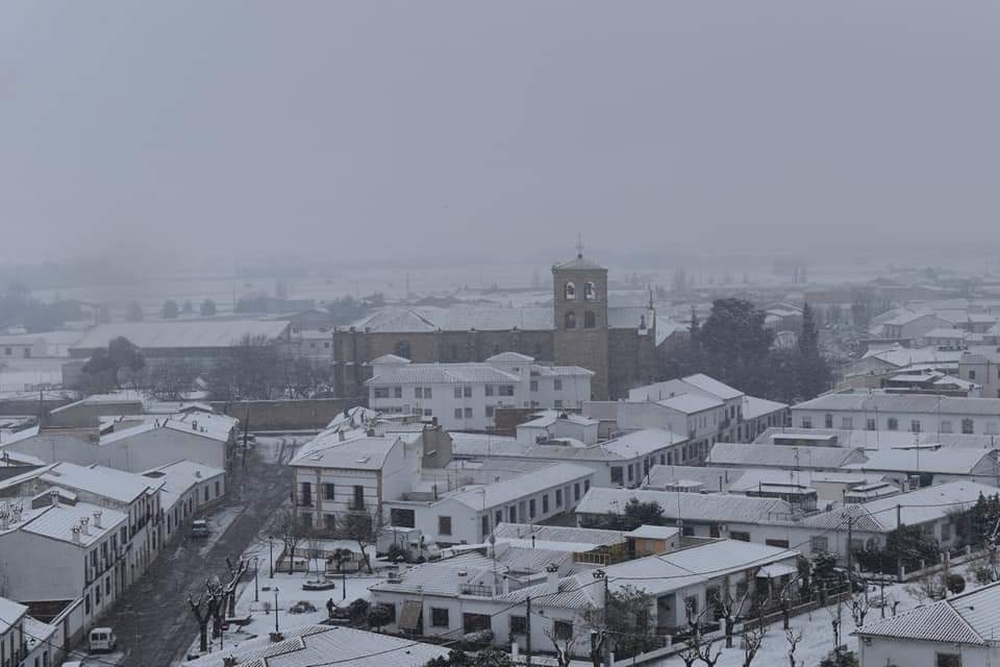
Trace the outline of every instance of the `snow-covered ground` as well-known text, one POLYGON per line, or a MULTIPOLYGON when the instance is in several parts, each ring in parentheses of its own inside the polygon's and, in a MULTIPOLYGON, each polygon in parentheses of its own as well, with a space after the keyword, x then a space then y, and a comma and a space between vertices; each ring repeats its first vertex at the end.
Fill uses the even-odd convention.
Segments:
MULTIPOLYGON (((303 583, 316 578, 323 568, 323 560, 313 559, 308 572, 275 571, 271 577, 269 544, 265 539, 254 543, 244 554, 244 558, 257 559, 256 597, 255 601, 255 580, 251 577, 241 586, 236 603, 236 618, 252 617, 250 623, 241 628, 233 626, 225 632, 221 642, 217 639, 212 642, 211 651, 228 650, 252 638, 266 636, 277 629, 283 631, 320 622, 328 618, 327 601, 332 599, 336 606, 345 606, 358 598, 369 599, 368 587, 383 579, 377 568, 385 564, 372 561, 376 571, 375 575, 360 574, 346 576, 346 589, 342 588, 341 578, 336 578, 334 589, 319 591, 303 590, 303 583), (290 609, 310 605, 315 609, 292 614, 290 609)), ((196 654, 199 647, 198 637, 194 636, 188 654, 196 654)), ((276 543, 274 553, 276 558, 279 550, 276 543)))

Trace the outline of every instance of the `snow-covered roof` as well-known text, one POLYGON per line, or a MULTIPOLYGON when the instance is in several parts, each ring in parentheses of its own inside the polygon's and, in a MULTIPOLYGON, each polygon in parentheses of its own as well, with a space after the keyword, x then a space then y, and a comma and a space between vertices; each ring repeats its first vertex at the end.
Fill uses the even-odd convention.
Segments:
POLYGON ((167 417, 146 417, 142 423, 116 430, 101 437, 98 445, 105 446, 142 434, 158 429, 166 429, 222 442, 228 441, 233 430, 238 424, 238 420, 229 416, 199 412, 187 412, 167 417))
POLYGON ((405 638, 340 626, 311 625, 282 631, 285 639, 279 642, 273 642, 267 638, 253 639, 241 643, 235 648, 182 663, 184 667, 221 667, 222 655, 235 657, 241 667, 302 667, 327 664, 335 658, 337 667, 370 667, 375 659, 380 667, 422 667, 435 658, 448 656, 449 649, 405 638))
POLYGON ((474 509, 481 509, 484 505, 489 508, 515 501, 549 488, 555 487, 581 480, 593 476, 593 469, 571 463, 556 463, 534 471, 509 478, 499 483, 471 486, 441 495, 439 501, 454 500, 474 509))
POLYGON ((131 503, 141 496, 161 487, 163 482, 146 478, 141 475, 101 466, 82 466, 70 463, 60 462, 49 469, 40 476, 40 480, 49 484, 66 487, 79 491, 85 491, 123 503, 131 503))
POLYGON ((793 406, 793 410, 869 412, 873 414, 877 411, 884 414, 891 413, 922 413, 933 414, 1000 416, 1000 398, 974 398, 924 395, 881 394, 864 392, 825 395, 793 406))
POLYGON ((685 382, 705 392, 716 396, 722 400, 728 400, 738 398, 744 395, 742 392, 702 373, 692 374, 681 379, 685 382))
POLYGON ((494 528, 493 535, 498 539, 534 540, 543 542, 558 543, 587 544, 592 548, 623 543, 625 539, 625 533, 619 531, 565 526, 554 526, 531 524, 501 523, 494 528))
POLYGON ((926 339, 932 338, 935 339, 947 339, 964 340, 968 334, 967 331, 959 329, 936 328, 923 333, 922 337, 926 339))
POLYGON ((783 500, 775 498, 754 498, 737 495, 726 495, 632 489, 602 488, 592 487, 583 498, 576 508, 578 514, 602 515, 610 512, 621 513, 633 497, 642 503, 655 502, 663 509, 663 516, 673 519, 680 518, 686 521, 721 522, 758 522, 771 518, 779 518, 792 514, 791 506, 783 500))
POLYGON ((629 537, 641 539, 662 540, 670 539, 676 536, 681 532, 677 527, 646 525, 642 525, 626 534, 629 537))
POLYGON ((520 376, 497 368, 484 363, 446 364, 433 363, 435 364, 415 364, 396 367, 366 381, 367 385, 412 384, 478 384, 476 383, 505 384, 520 382, 520 376))
POLYGON ((747 466, 786 468, 832 469, 844 467, 847 463, 864 459, 864 454, 859 451, 837 447, 774 445, 727 443, 718 442, 712 448, 708 457, 708 464, 734 467, 747 466))
POLYGON ((412 363, 409 359, 393 354, 384 354, 368 362, 371 365, 388 365, 393 364, 404 365, 412 363))
POLYGON ((981 463, 989 463, 989 469, 992 473, 992 463, 995 457, 994 450, 981 450, 968 448, 958 449, 945 448, 931 449, 921 447, 910 449, 884 449, 866 452, 867 461, 847 464, 844 469, 864 471, 918 472, 962 475, 971 475, 981 463))
POLYGON ((600 445, 605 450, 624 458, 632 458, 645 455, 669 445, 685 442, 687 438, 664 429, 653 429, 635 431, 605 442, 600 445))
POLYGON ((514 363, 518 362, 528 364, 536 360, 534 358, 527 355, 511 351, 503 352, 491 356, 486 359, 486 363, 514 363))
POLYGON ((125 513, 91 504, 79 502, 73 505, 62 503, 57 506, 48 506, 35 510, 26 511, 24 521, 10 528, 66 542, 74 542, 73 528, 79 526, 83 519, 87 520, 87 533, 79 532, 79 544, 84 547, 99 542, 103 537, 116 531, 122 523, 127 521, 128 517, 125 513), (96 527, 94 514, 99 512, 101 527, 96 527))
POLYGON ((743 416, 744 420, 750 420, 789 408, 787 404, 747 395, 744 402, 743 409, 743 416))
POLYGON ((552 268, 560 270, 605 270, 607 269, 594 261, 585 257, 579 253, 576 258, 562 263, 554 264, 552 268))
POLYGON ((143 476, 162 482, 160 501, 161 506, 166 512, 182 496, 190 489, 203 482, 226 475, 225 470, 208 466, 188 460, 182 460, 173 463, 158 467, 142 473, 143 476))
POLYGON ((722 401, 697 394, 682 394, 663 400, 657 401, 658 405, 689 415, 704 411, 721 407, 725 404, 722 401))
POLYGON ((399 441, 398 437, 393 436, 379 437, 357 437, 340 441, 339 434, 329 433, 319 436, 302 447, 289 464, 296 467, 345 469, 354 470, 379 470, 384 466, 386 458, 399 441))
POLYGON ((960 448, 991 449, 996 446, 997 436, 982 434, 941 433, 925 432, 915 433, 904 431, 871 431, 860 429, 825 429, 821 428, 803 429, 772 427, 760 434, 754 442, 762 444, 770 444, 776 439, 786 439, 827 441, 836 437, 836 446, 844 448, 861 448, 867 450, 890 449, 904 447, 911 447, 916 443, 923 445, 940 445, 947 448, 960 448))
POLYGON ((943 643, 950 646, 958 644, 987 646, 995 643, 997 627, 1000 617, 1000 582, 995 582, 978 589, 927 605, 899 615, 867 624, 855 633, 862 637, 879 637, 943 643))
POLYGON ((463 456, 468 457, 498 455, 524 455, 531 447, 518 442, 516 438, 489 434, 458 432, 449 432, 452 439, 452 457, 463 456))
POLYGON ((226 348, 236 346, 245 337, 262 337, 268 340, 277 340, 287 332, 290 324, 286 321, 231 320, 211 320, 160 321, 152 322, 122 322, 97 325, 73 345, 73 349, 87 350, 105 348, 112 339, 123 336, 142 350, 177 348, 226 348))
POLYGON ((575 413, 565 412, 557 410, 544 410, 534 414, 532 420, 519 425, 520 426, 544 428, 552 425, 561 420, 579 426, 596 426, 600 422, 575 413))
POLYGON ((28 607, 3 597, 0 597, 0 637, 3 637, 7 631, 23 617, 27 614, 28 607))

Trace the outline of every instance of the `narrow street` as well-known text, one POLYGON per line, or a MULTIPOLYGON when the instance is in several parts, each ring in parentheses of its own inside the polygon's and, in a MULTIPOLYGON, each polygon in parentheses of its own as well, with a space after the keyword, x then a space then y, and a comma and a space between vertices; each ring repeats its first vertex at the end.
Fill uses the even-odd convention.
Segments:
POLYGON ((245 472, 238 457, 230 477, 228 499, 204 517, 213 525, 213 533, 207 541, 183 537, 168 545, 141 580, 126 593, 113 609, 100 623, 114 628, 118 636, 119 650, 124 653, 123 664, 129 667, 165 667, 182 658, 199 630, 188 602, 189 596, 197 600, 205 589, 206 579, 216 574, 223 579, 228 577, 226 557, 236 561, 277 513, 290 492, 291 470, 283 464, 289 460, 293 448, 281 446, 276 456, 255 452, 248 457, 245 472))

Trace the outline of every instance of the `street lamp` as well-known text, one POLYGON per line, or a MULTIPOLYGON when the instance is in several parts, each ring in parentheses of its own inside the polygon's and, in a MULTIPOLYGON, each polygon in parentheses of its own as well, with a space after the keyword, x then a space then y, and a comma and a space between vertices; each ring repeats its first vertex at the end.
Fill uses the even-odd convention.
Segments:
POLYGON ((259 602, 259 589, 258 576, 259 566, 258 568, 259 556, 254 554, 254 562, 255 568, 254 573, 255 595, 255 602, 259 602))
POLYGON ((275 606, 275 634, 277 634, 281 631, 279 629, 278 606, 278 595, 279 591, 278 587, 274 587, 275 606))
POLYGON ((273 578, 274 572, 273 544, 273 536, 269 535, 268 539, 269 543, 269 552, 270 556, 269 561, 270 564, 269 569, 269 578, 273 578))

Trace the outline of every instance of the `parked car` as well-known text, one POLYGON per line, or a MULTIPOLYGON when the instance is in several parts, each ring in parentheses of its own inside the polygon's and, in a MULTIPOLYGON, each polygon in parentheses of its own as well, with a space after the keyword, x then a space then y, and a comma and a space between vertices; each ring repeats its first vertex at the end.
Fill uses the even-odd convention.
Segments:
POLYGON ((91 653, 111 652, 115 650, 117 645, 117 638, 112 628, 108 627, 98 627, 91 630, 88 637, 89 649, 91 653))
POLYGON ((205 519, 197 519, 192 522, 191 537, 206 537, 210 534, 208 523, 205 519))

